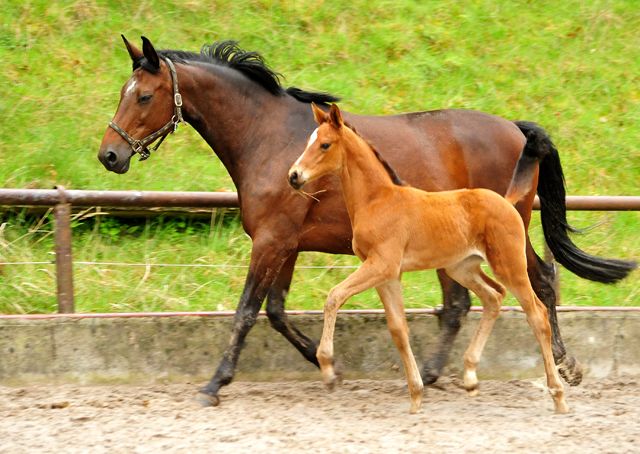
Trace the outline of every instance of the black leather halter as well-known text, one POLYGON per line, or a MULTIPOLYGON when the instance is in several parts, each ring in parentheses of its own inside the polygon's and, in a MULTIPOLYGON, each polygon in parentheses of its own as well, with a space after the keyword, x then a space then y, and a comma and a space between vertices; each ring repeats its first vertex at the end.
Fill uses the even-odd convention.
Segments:
POLYGON ((142 139, 138 140, 134 139, 121 128, 112 121, 108 125, 121 135, 131 146, 134 152, 141 156, 140 161, 148 159, 152 151, 156 151, 168 134, 176 131, 179 123, 181 122, 186 125, 183 118, 181 109, 182 105, 182 98, 178 90, 178 85, 177 74, 174 65, 170 59, 165 57, 165 60, 169 68, 173 84, 174 98, 174 114, 170 121, 163 127, 159 130, 142 139), (146 147, 161 137, 160 141, 150 150, 146 147))

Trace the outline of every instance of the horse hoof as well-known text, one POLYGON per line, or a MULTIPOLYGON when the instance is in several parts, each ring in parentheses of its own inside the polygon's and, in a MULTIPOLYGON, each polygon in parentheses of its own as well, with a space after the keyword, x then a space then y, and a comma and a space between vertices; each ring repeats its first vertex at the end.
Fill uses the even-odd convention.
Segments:
POLYGON ((435 371, 429 370, 423 370, 421 376, 423 383, 424 386, 431 385, 435 383, 439 377, 439 376, 435 371))
POLYGON ((199 404, 204 407, 217 407, 220 403, 219 396, 201 392, 197 392, 196 399, 199 404))
POLYGON ((579 385, 582 381, 583 375, 583 367, 579 361, 573 357, 565 358, 559 366, 558 371, 562 378, 571 386, 575 386, 579 385))

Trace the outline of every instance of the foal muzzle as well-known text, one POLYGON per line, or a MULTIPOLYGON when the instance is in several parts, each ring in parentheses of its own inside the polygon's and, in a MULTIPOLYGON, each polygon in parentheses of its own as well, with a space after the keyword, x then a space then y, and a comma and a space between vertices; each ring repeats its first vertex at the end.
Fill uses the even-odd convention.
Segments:
POLYGON ((294 189, 298 190, 302 188, 307 181, 307 180, 302 169, 297 168, 294 167, 289 171, 288 178, 289 183, 294 189))

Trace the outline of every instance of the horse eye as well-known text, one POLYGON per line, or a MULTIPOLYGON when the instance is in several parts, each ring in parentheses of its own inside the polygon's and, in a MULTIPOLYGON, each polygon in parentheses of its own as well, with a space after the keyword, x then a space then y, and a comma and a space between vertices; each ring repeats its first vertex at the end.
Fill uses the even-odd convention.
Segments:
POLYGON ((321 144, 320 148, 325 151, 329 149, 328 148, 332 145, 329 143, 325 143, 321 144))
POLYGON ((139 98, 138 99, 138 103, 144 103, 148 102, 152 99, 153 95, 152 95, 148 94, 150 95, 145 95, 139 98))

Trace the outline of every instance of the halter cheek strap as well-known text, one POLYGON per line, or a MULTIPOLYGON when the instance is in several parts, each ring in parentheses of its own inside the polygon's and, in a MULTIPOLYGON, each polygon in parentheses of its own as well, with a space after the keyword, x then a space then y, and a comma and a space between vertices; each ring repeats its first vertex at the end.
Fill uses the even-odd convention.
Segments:
POLYGON ((131 145, 133 151, 141 156, 140 161, 148 159, 152 151, 156 151, 169 133, 174 133, 177 129, 179 123, 185 124, 182 114, 182 97, 178 90, 178 84, 177 75, 174 64, 169 58, 164 58, 170 70, 170 75, 172 79, 174 96, 174 114, 170 121, 159 130, 142 139, 134 139, 120 127, 116 125, 113 121, 109 122, 109 126, 117 132, 131 145), (148 145, 159 139, 161 140, 149 151, 148 145))

